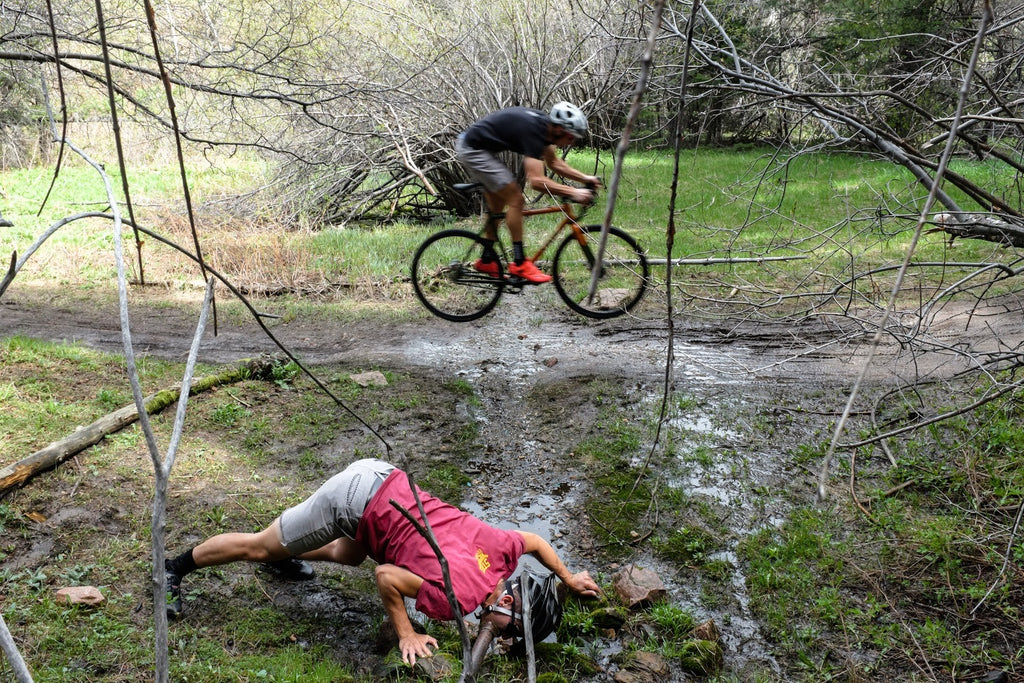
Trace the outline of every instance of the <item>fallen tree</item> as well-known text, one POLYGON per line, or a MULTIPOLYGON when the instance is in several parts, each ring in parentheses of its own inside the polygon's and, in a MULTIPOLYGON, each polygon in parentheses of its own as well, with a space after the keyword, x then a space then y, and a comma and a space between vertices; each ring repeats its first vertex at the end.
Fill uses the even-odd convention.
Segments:
MULTIPOLYGON (((81 452, 138 420, 138 413, 134 402, 104 416, 67 437, 51 444, 22 460, 0 469, 0 498, 23 485, 34 476, 54 468, 81 452)), ((216 375, 195 379, 191 385, 189 395, 195 395, 216 387, 248 379, 267 379, 272 377, 273 369, 281 361, 268 357, 247 360, 216 375)), ((147 414, 156 414, 178 401, 180 394, 179 387, 158 392, 144 399, 147 414)))
POLYGON ((993 242, 1010 247, 1020 248, 1024 247, 1024 227, 1017 223, 1011 222, 996 214, 960 213, 943 213, 935 215, 934 222, 938 229, 956 238, 977 239, 993 242))

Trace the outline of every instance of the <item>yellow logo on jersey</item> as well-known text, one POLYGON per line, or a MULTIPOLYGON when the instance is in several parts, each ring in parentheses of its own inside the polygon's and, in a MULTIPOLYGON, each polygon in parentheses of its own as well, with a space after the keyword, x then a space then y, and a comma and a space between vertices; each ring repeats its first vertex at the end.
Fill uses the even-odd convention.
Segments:
POLYGON ((481 573, 485 573, 490 568, 491 564, 489 558, 482 550, 483 549, 478 548, 476 552, 476 559, 481 573))

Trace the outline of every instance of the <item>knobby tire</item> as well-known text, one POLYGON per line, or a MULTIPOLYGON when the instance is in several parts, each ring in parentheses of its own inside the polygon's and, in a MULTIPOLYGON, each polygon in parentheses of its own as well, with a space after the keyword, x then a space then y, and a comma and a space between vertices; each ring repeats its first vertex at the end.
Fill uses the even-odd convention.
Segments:
POLYGON ((584 316, 597 319, 605 319, 620 316, 632 310, 642 299, 648 286, 649 266, 641 249, 630 235, 615 227, 610 228, 594 299, 588 298, 591 282, 592 266, 598 250, 602 225, 579 226, 587 236, 586 244, 582 246, 572 232, 558 246, 553 263, 553 281, 559 295, 571 309, 584 316))
POLYGON ((477 235, 466 230, 451 229, 438 232, 424 241, 417 250, 413 258, 411 272, 415 295, 430 312, 443 319, 455 322, 468 322, 484 316, 494 308, 502 294, 504 286, 504 271, 500 262, 498 278, 478 272, 473 267, 474 262, 481 257, 486 243, 477 235))

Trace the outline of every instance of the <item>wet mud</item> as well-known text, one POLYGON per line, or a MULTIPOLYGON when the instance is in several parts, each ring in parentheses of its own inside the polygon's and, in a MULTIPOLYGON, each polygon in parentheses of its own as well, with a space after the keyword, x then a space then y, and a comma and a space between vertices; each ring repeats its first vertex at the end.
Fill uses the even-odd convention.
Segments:
MULTIPOLYGON (((663 426, 680 444, 677 458, 685 459, 699 446, 705 454, 700 467, 683 467, 670 484, 715 510, 730 541, 713 556, 732 568, 724 597, 707 607, 701 574, 640 551, 627 560, 657 569, 668 585, 671 598, 702 619, 713 618, 722 630, 728 671, 779 669, 753 615, 748 610, 744 575, 733 548, 745 535, 782 520, 789 504, 783 490, 814 493, 814 473, 792 466, 794 445, 823 432, 838 414, 848 388, 864 368, 861 344, 827 345, 836 330, 809 324, 805 328, 680 320, 671 341, 663 320, 631 318, 605 322, 587 321, 526 295, 506 298, 492 315, 476 323, 456 324, 430 318, 400 323, 371 321, 343 324, 298 320, 272 324, 272 332, 305 363, 359 365, 410 371, 442 381, 457 379, 470 384, 477 400, 459 407, 478 425, 483 448, 462 465, 471 481, 460 504, 496 525, 531 530, 549 539, 571 568, 606 574, 612 571, 581 519, 589 481, 573 460, 572 449, 595 419, 598 408, 585 388, 600 379, 617 388, 623 412, 637 421, 657 416, 666 387, 696 407, 663 426)), ((122 353, 122 335, 115 306, 55 302, 44 293, 13 289, 0 302, 0 337, 17 334, 41 339, 73 341, 104 351, 122 353)), ((335 622, 339 651, 357 651, 376 611, 365 599, 336 589, 352 569, 328 569, 312 588, 266 583, 282 608, 321 611, 335 622)), ((196 319, 180 307, 146 305, 133 310, 131 324, 136 353, 179 361, 186 359, 196 319)), ((252 323, 221 320, 216 337, 208 331, 199 356, 203 362, 222 363, 278 350, 252 323)), ((875 385, 900 381, 900 347, 883 347, 864 376, 875 385)), ((231 585, 214 583, 205 588, 210 611, 230 603, 231 585)), ((405 416, 406 429, 418 428, 405 416)))

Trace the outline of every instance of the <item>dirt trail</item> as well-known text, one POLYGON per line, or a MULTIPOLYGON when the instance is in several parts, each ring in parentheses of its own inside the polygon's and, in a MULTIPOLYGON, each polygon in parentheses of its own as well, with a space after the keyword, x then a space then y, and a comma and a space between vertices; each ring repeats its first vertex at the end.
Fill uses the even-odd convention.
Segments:
MULTIPOLYGON (((592 568, 585 531, 577 522, 583 483, 564 460, 593 418, 597 408, 574 399, 573 387, 599 379, 627 388, 641 414, 654 415, 663 390, 668 339, 664 324, 656 320, 585 321, 527 295, 505 298, 494 313, 478 323, 458 324, 432 319, 401 323, 367 322, 343 325, 303 320, 273 324, 273 333, 307 364, 345 363, 354 365, 426 369, 442 378, 461 378, 471 384, 479 403, 468 406, 488 447, 464 467, 474 481, 462 504, 498 525, 530 529, 548 538, 575 567, 592 568)), ((820 345, 836 337, 836 328, 681 323, 676 329, 673 391, 694 400, 700 409, 669 426, 681 433, 683 454, 691 443, 708 446, 715 455, 710 465, 672 483, 722 509, 723 524, 739 538, 767 524, 776 524, 783 514, 779 501, 765 501, 762 493, 792 480, 787 449, 800 437, 780 432, 768 439, 755 424, 758 417, 807 402, 820 404, 823 389, 841 396, 861 370, 863 352, 853 341, 842 348, 820 345)), ((46 293, 13 287, 0 302, 0 338, 17 334, 41 339, 73 341, 116 354, 123 350, 116 306, 54 302, 46 293)), ((770 652, 746 606, 744 577, 737 567, 731 583, 734 593, 724 612, 702 608, 699 580, 673 581, 673 568, 662 566, 674 597, 699 615, 730 623, 723 633, 730 665, 738 669, 747 661, 773 667, 770 652)), ((176 305, 134 306, 130 322, 137 353, 185 361, 196 319, 176 305)), ((254 324, 219 320, 217 337, 208 331, 201 350, 201 361, 223 363, 278 349, 254 324)), ((941 368, 946 374, 958 370, 939 357, 904 368, 897 344, 883 348, 871 368, 869 381, 891 381, 904 371, 941 368)), ((965 344, 964 327, 950 322, 943 334, 965 344)), ((1021 331, 1011 326, 1005 330, 1003 344, 1021 331)), ((644 555, 636 560, 657 567, 656 559, 644 555)), ((720 556, 736 567, 731 549, 720 556)), ((808 427, 794 424, 793 429, 806 436, 808 427)), ((975 342, 991 337, 977 332, 975 342)))

